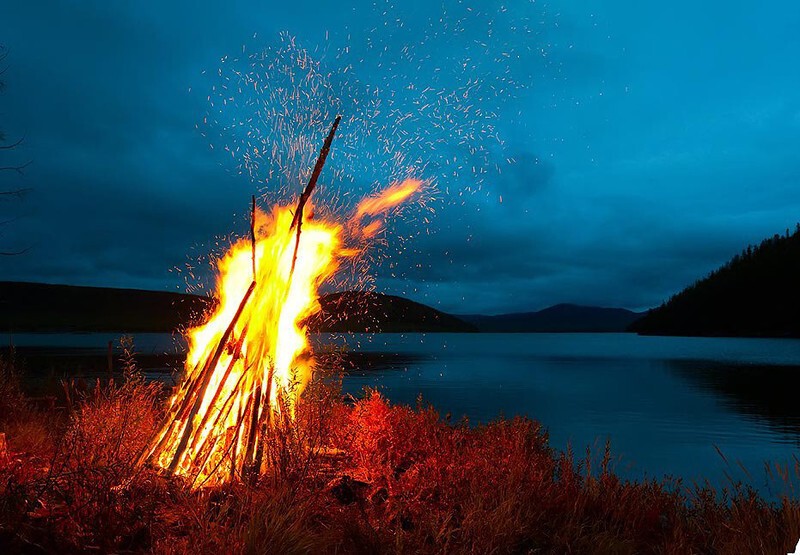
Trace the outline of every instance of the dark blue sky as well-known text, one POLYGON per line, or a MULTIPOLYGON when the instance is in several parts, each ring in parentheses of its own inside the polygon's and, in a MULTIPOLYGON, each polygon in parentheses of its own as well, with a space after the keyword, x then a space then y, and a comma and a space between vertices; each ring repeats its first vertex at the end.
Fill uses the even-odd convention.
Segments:
POLYGON ((203 267, 201 255, 220 249, 220 238, 237 227, 254 185, 223 148, 238 139, 203 120, 211 112, 236 121, 248 117, 246 99, 233 92, 230 106, 210 108, 209 100, 222 101, 218 68, 234 71, 247 67, 229 57, 280 44, 284 30, 317 60, 330 88, 322 102, 331 110, 371 106, 376 129, 361 143, 364 120, 345 127, 330 171, 355 172, 358 162, 370 166, 357 179, 328 178, 339 199, 396 176, 376 145, 387 137, 406 137, 392 142, 438 187, 428 211, 414 208, 394 224, 386 260, 375 268, 378 290, 405 295, 452 312, 503 312, 536 309, 562 301, 646 309, 726 261, 744 246, 795 225, 800 215, 800 4, 792 0, 766 3, 721 1, 660 3, 602 0, 575 2, 448 2, 356 3, 350 6, 325 2, 178 2, 3 2, 0 8, 0 42, 9 49, 6 91, 0 97, 0 126, 10 138, 26 136, 24 148, 12 156, 34 161, 24 177, 0 174, 2 188, 34 187, 25 200, 0 205, 4 214, 19 217, 1 236, 5 247, 33 246, 24 256, 1 259, 3 279, 185 290, 187 262, 203 267), (455 103, 441 100, 447 91, 470 92, 455 103))

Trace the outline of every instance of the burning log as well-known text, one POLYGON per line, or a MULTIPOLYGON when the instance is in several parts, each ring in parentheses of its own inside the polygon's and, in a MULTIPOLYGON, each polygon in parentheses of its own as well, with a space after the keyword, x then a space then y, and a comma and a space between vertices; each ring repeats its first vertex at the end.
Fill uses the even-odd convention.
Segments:
MULTIPOLYGON (((163 422, 139 459, 139 464, 151 464, 188 479, 192 487, 220 484, 235 479, 256 479, 262 471, 269 433, 274 429, 274 417, 293 418, 296 402, 311 374, 311 359, 306 327, 301 323, 318 309, 318 287, 337 270, 339 258, 358 252, 343 247, 344 226, 319 220, 304 221, 304 211, 313 194, 341 119, 337 116, 323 144, 309 180, 294 207, 278 206, 268 215, 260 211, 252 197, 250 237, 236 242, 219 264, 218 294, 220 302, 205 324, 188 332, 190 349, 186 360, 187 376, 172 399, 163 422)), ((365 225, 350 237, 370 238, 383 226, 382 214, 414 194, 423 183, 409 179, 361 202, 355 211, 350 225, 365 225)))
POLYGON ((298 323, 314 309, 317 285, 336 269, 335 255, 340 243, 340 226, 313 223, 309 229, 310 237, 301 244, 304 209, 314 191, 340 121, 337 116, 324 143, 307 185, 300 196, 294 212, 286 208, 276 208, 264 237, 257 237, 256 218, 266 218, 257 208, 253 196, 249 246, 236 244, 224 262, 230 265, 220 282, 222 299, 217 311, 205 325, 192 331, 190 352, 187 361, 188 375, 176 394, 159 430, 140 457, 140 464, 151 463, 171 473, 187 476, 193 485, 217 484, 239 476, 257 477, 261 470, 266 439, 274 412, 293 409, 292 403, 282 405, 281 397, 288 394, 293 372, 309 372, 299 356, 307 347, 305 332, 298 323), (238 270, 245 255, 253 277, 237 304, 229 297, 245 284, 238 270))
POLYGON ((304 207, 314 190, 322 169, 327 159, 334 136, 341 120, 341 116, 337 116, 324 143, 319 155, 311 176, 306 187, 300 196, 297 207, 295 211, 290 229, 296 228, 296 233, 295 248, 292 263, 292 274, 296 265, 297 257, 299 246, 303 214, 304 207))
MULTIPOLYGON (((245 294, 233 319, 220 340, 213 356, 204 366, 199 386, 197 386, 197 394, 192 397, 191 408, 185 418, 187 423, 171 463, 168 468, 170 472, 174 472, 180 458, 183 454, 188 442, 195 430, 193 424, 210 382, 212 374, 218 363, 223 350, 227 347, 232 332, 256 285, 254 280, 245 294)), ((219 396, 214 395, 209 404, 214 404, 219 396)), ((232 363, 236 360, 234 356, 232 363)))
MULTIPOLYGON (((168 429, 170 433, 164 433, 160 441, 153 447, 148 449, 143 456, 142 461, 146 461, 154 453, 162 450, 176 432, 181 435, 171 461, 167 467, 170 472, 175 472, 178 462, 184 453, 188 442, 195 430, 193 423, 204 397, 213 373, 234 328, 255 287, 255 281, 253 281, 247 291, 239 306, 235 315, 219 341, 212 357, 206 360, 196 379, 184 382, 182 403, 174 405, 174 410, 169 412, 162 428, 168 429)), ((212 404, 217 398, 212 398, 212 404)))

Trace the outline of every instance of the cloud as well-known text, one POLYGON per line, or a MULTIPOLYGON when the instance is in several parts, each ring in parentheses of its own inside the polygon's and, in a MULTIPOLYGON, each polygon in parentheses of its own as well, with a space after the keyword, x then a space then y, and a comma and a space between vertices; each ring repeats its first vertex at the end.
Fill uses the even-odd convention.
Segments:
MULTIPOLYGON (((398 154, 426 162, 424 177, 434 177, 439 191, 427 209, 410 210, 393 225, 384 263, 375 268, 380 290, 404 294, 454 312, 532 310, 562 301, 643 308, 654 305, 715 267, 750 243, 794 225, 799 208, 800 76, 795 70, 800 14, 791 3, 756 12, 717 1, 698 6, 685 0, 665 6, 592 1, 546 8, 537 3, 458 5, 443 15, 438 4, 359 3, 350 11, 326 3, 305 1, 276 6, 261 2, 180 2, 48 4, 46 17, 35 3, 6 3, 0 10, 0 37, 10 48, 8 88, 0 98, 0 126, 10 135, 27 137, 20 155, 35 160, 24 179, 0 175, 36 189, 24 202, 2 205, 2 215, 18 217, 2 239, 35 246, 26 256, 4 260, 4 278, 156 288, 183 287, 184 275, 169 271, 220 247, 217 237, 243 227, 243 207, 255 185, 235 173, 233 164, 194 129, 208 109, 207 89, 222 55, 240 56, 242 44, 267 45, 285 28, 336 73, 330 78, 334 87, 383 91, 379 129, 389 129, 394 109, 414 113, 398 126, 386 157, 398 154), (348 55, 335 56, 341 46, 350 46, 348 55)), ((346 164, 369 166, 377 155, 343 131, 342 155, 328 169, 343 172, 346 164)), ((372 185, 395 176, 356 171, 351 183, 340 180, 339 200, 349 202, 372 185)))

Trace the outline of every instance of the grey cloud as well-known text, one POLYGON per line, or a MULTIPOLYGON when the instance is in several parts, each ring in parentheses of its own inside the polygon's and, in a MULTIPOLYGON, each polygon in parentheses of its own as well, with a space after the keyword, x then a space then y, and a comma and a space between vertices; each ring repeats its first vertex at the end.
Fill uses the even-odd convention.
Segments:
MULTIPOLYGON (((421 100, 419 84, 459 90, 466 78, 479 80, 484 90, 467 101, 496 114, 497 134, 506 144, 479 149, 446 126, 416 147, 395 144, 411 158, 424 159, 441 192, 429 225, 420 223, 427 212, 406 212, 409 221, 393 221, 386 253, 392 263, 377 266, 378 287, 461 313, 536 309, 562 301, 644 308, 657 303, 726 260, 747 244, 794 226, 800 206, 800 105, 797 101, 800 11, 788 0, 759 11, 718 1, 700 5, 684 0, 667 5, 604 2, 511 5, 493 24, 506 31, 487 40, 487 16, 500 2, 481 4, 477 18, 439 30, 439 6, 429 3, 386 5, 360 2, 352 11, 312 0, 277 6, 267 2, 179 2, 4 3, 0 8, 0 40, 11 48, 8 88, 0 97, 0 126, 11 136, 27 136, 20 155, 35 159, 25 178, 12 181, 36 188, 24 202, 0 205, 3 214, 19 217, 0 239, 34 244, 29 255, 3 261, 3 278, 157 288, 182 286, 182 277, 169 270, 219 247, 216 237, 242 228, 242 208, 254 187, 193 128, 207 110, 206 92, 221 55, 238 55, 242 44, 267 44, 284 28, 332 66, 354 60, 352 73, 334 75, 334 86, 346 89, 351 74, 364 83, 392 89, 395 107, 421 100), (468 170, 453 173, 452 156, 465 168, 499 169, 479 187, 468 170), (351 57, 336 61, 330 53, 343 44, 352 46, 351 57), (508 90, 513 79, 527 86, 508 90), (508 23, 525 22, 513 33, 508 23)), ((380 176, 357 174, 351 182, 335 181, 343 190, 324 194, 348 204, 380 176)), ((401 131, 412 134, 428 120, 408 119, 401 131)), ((352 161, 359 157, 357 142, 344 136, 352 161)), ((334 157, 330 169, 342 169, 348 161, 334 157)))

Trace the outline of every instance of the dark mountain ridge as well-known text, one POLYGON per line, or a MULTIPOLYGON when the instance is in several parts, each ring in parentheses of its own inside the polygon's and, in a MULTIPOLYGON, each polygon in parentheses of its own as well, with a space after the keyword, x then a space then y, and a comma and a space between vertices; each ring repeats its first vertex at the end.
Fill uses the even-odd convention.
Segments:
MULTIPOLYGON (((214 305, 215 300, 204 296, 155 291, 18 282, 0 282, 0 332, 172 332, 200 323, 204 314, 214 305)), ((324 295, 320 298, 321 312, 309 318, 308 325, 312 331, 361 332, 468 332, 477 331, 474 326, 455 317, 404 298, 368 292, 347 292, 324 295)))
POLYGON ((800 337, 800 223, 793 234, 787 230, 785 235, 776 235, 763 241, 757 246, 749 246, 725 264, 672 297, 659 307, 651 310, 642 318, 631 325, 629 330, 645 335, 726 336, 800 337))
POLYGON ((437 310, 425 305, 400 297, 371 292, 349 291, 324 295, 319 298, 321 311, 310 317, 308 323, 310 329, 331 332, 474 332, 478 331, 476 327, 460 318, 437 310))
POLYGON ((0 332, 171 332, 200 322, 202 316, 215 301, 206 297, 172 292, 20 282, 0 282, 0 332))
POLYGON ((459 318, 475 325, 481 332, 529 332, 575 333, 582 332, 624 332, 630 324, 643 315, 626 309, 585 306, 564 303, 555 305, 539 311, 505 314, 493 316, 475 315, 460 315, 459 318))
MULTIPOLYGON (((203 316, 215 303, 214 299, 203 296, 169 292, 18 282, 0 282, 0 331, 23 332, 173 332, 201 322, 203 316)), ((455 316, 405 298, 377 293, 349 291, 322 295, 319 301, 322 310, 308 319, 310 330, 317 332, 580 332, 620 332, 642 315, 623 309, 559 304, 540 311, 492 316, 477 315, 455 316)))

